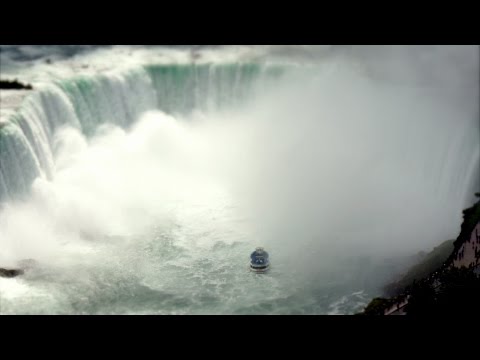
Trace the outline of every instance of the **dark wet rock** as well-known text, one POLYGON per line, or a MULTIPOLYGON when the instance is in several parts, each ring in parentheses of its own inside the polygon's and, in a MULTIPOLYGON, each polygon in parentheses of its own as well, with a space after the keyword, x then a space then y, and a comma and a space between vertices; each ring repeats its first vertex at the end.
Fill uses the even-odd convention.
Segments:
POLYGON ((25 260, 20 260, 16 265, 16 267, 12 269, 0 268, 0 277, 7 278, 12 278, 20 276, 25 274, 25 272, 30 270, 37 266, 38 264, 35 260, 31 259, 23 259, 25 260))
POLYGON ((24 270, 18 269, 6 269, 0 268, 0 277, 9 278, 13 278, 24 274, 24 270))
POLYGON ((12 81, 8 80, 0 80, 0 89, 9 90, 31 90, 33 89, 32 85, 28 84, 23 84, 16 79, 12 81))

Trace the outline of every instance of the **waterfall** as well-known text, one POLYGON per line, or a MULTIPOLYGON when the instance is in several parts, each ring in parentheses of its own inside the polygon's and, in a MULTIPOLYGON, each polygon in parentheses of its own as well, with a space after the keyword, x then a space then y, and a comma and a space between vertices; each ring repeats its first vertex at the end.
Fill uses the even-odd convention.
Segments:
POLYGON ((27 97, 18 110, 0 130, 0 202, 5 201, 14 196, 26 195, 33 180, 39 176, 51 180, 55 173, 54 154, 54 133, 61 127, 67 125, 77 128, 90 137, 100 125, 108 123, 126 128, 134 122, 142 112, 159 108, 166 112, 187 112, 195 109, 206 110, 218 109, 223 106, 235 106, 248 97, 256 80, 262 79, 276 78, 282 74, 282 67, 252 64, 207 65, 151 65, 119 73, 93 76, 81 76, 66 80, 55 81, 27 97))

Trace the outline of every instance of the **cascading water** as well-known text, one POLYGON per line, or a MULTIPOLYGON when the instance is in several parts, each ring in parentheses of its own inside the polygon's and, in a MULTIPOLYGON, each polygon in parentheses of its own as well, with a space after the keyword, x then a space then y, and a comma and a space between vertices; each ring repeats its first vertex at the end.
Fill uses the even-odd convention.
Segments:
POLYGON ((0 279, 0 313, 350 313, 359 310, 385 280, 402 266, 398 261, 384 262, 384 257, 421 250, 457 235, 462 209, 470 203, 479 183, 480 148, 475 86, 460 84, 443 87, 374 78, 361 63, 339 57, 316 64, 246 62, 202 64, 141 64, 114 72, 54 78, 26 97, 18 110, 0 125, 0 265, 14 266, 22 259, 34 258, 38 263, 36 269, 15 280, 0 279), (248 254, 259 244, 265 244, 272 256, 272 271, 261 278, 248 273, 248 254))
POLYGON ((2 153, 3 166, 1 199, 7 199, 10 194, 25 193, 35 178, 41 176, 51 179, 54 171, 53 156, 53 137, 56 130, 63 126, 71 126, 80 130, 87 136, 92 135, 101 124, 108 123, 126 128, 134 122, 144 111, 158 109, 168 112, 183 113, 194 110, 214 110, 227 105, 232 106, 246 96, 248 92, 253 90, 252 86, 255 79, 273 77, 281 74, 282 68, 247 64, 235 64, 233 65, 195 65, 147 66, 141 69, 108 76, 82 77, 60 81, 50 85, 26 99, 19 111, 11 119, 2 132, 2 144, 5 148, 2 153))

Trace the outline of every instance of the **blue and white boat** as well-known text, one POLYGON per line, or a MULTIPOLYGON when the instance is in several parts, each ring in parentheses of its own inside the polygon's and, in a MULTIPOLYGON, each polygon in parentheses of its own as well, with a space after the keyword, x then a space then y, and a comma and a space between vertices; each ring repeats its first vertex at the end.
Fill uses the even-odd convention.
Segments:
POLYGON ((269 254, 261 247, 257 247, 250 257, 251 261, 250 262, 250 269, 255 272, 258 273, 262 273, 267 271, 270 267, 269 254))

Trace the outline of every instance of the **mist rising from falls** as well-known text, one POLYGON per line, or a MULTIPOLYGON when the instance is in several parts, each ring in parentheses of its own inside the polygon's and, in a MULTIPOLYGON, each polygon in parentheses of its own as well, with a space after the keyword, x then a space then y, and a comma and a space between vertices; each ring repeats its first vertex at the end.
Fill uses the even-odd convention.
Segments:
POLYGON ((388 254, 426 249, 458 234, 462 209, 468 206, 477 187, 480 156, 477 95, 478 89, 466 83, 414 82, 372 77, 370 72, 350 59, 336 58, 321 63, 301 66, 254 64, 212 65, 150 65, 120 73, 57 81, 26 99, 19 112, 0 131, 0 202, 4 201, 0 216, 0 264, 14 265, 20 259, 33 258, 56 267, 96 266, 107 257, 120 263, 131 257, 136 259, 135 271, 148 278, 148 287, 160 288, 154 277, 164 276, 145 249, 155 246, 168 255, 171 247, 161 239, 168 238, 183 257, 179 259, 160 258, 175 267, 169 276, 188 271, 189 276, 215 277, 222 273, 196 267, 208 252, 218 251, 230 259, 241 258, 250 247, 262 244, 272 250, 279 272, 298 272, 294 283, 311 276, 320 279, 338 258, 377 253, 388 254), (150 231, 157 226, 169 233, 156 238, 150 231), (157 239, 159 245, 136 240, 141 236, 157 239), (238 252, 236 242, 247 245, 238 252), (149 265, 157 270, 153 276, 149 265))
POLYGON ((122 236, 139 233, 169 216, 171 207, 188 199, 187 206, 193 206, 195 201, 209 195, 209 189, 215 189, 215 182, 207 177, 208 173, 200 171, 205 160, 205 145, 185 126, 168 116, 159 114, 148 114, 128 133, 117 127, 104 129, 102 134, 88 140, 75 128, 64 128, 57 133, 54 143, 57 149, 55 178, 52 182, 40 178, 33 184, 31 197, 28 201, 7 206, 2 213, 0 232, 3 242, 1 260, 4 264, 11 256, 18 259, 34 258, 52 264, 58 259, 65 261, 69 245, 87 244, 86 240, 98 241, 107 236, 122 236))

